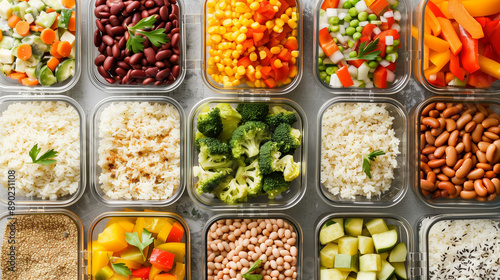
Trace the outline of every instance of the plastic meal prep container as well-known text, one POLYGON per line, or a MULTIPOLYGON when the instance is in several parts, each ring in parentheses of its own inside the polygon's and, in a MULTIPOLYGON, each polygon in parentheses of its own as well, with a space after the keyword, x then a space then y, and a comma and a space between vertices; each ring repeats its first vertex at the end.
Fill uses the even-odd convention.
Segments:
POLYGON ((110 84, 100 75, 94 62, 96 57, 100 54, 97 47, 94 44, 94 33, 97 29, 96 22, 97 18, 95 14, 96 3, 107 1, 95 0, 90 0, 88 8, 88 33, 89 37, 87 47, 88 45, 88 60, 87 62, 88 74, 92 83, 99 89, 106 92, 110 92, 118 94, 123 93, 136 93, 144 92, 163 93, 175 90, 183 81, 186 74, 186 35, 187 37, 184 24, 184 0, 177 0, 177 5, 179 8, 179 17, 178 17, 180 40, 179 44, 180 50, 180 72, 178 78, 173 83, 156 86, 152 83, 147 85, 137 84, 136 85, 128 84, 124 85, 116 83, 110 84))
MULTIPOLYGON (((297 248, 297 262, 296 267, 297 279, 302 279, 303 253, 303 232, 301 227, 296 220, 286 214, 278 213, 269 213, 265 214, 261 213, 256 213, 242 214, 244 213, 234 214, 227 213, 225 214, 219 214, 215 216, 208 220, 204 227, 202 231, 202 262, 203 266, 202 277, 203 280, 208 280, 208 260, 207 251, 208 239, 207 237, 210 230, 211 225, 221 220, 230 219, 256 219, 254 220, 263 219, 282 219, 293 227, 296 234, 296 241, 295 245, 297 248)), ((264 261, 260 266, 264 265, 264 261)))
MULTIPOLYGON (((74 109, 79 114, 80 152, 80 182, 77 191, 72 195, 60 197, 56 200, 43 199, 36 197, 26 197, 18 195, 13 196, 11 192, 8 191, 7 186, 0 186, 0 200, 1 204, 11 206, 12 202, 19 206, 46 207, 65 207, 73 204, 79 200, 85 191, 87 179, 87 173, 86 156, 87 152, 86 147, 86 121, 84 112, 81 106, 73 99, 67 96, 55 95, 49 96, 6 96, 0 97, 0 115, 7 110, 10 105, 18 103, 39 102, 63 102, 74 109)), ((16 171, 16 178, 13 180, 20 180, 19 175, 16 171)))
POLYGON ((152 96, 132 96, 124 97, 116 96, 104 99, 95 106, 92 113, 92 118, 90 121, 90 129, 91 133, 90 140, 91 146, 90 159, 91 165, 90 169, 91 181, 92 185, 91 189, 93 194, 102 202, 110 206, 133 206, 156 207, 162 207, 170 205, 176 202, 181 196, 185 187, 185 176, 186 172, 185 163, 186 159, 185 120, 184 111, 181 105, 176 101, 170 97, 152 96), (98 180, 102 170, 98 164, 99 158, 99 154, 98 150, 100 144, 99 127, 103 111, 112 104, 120 103, 123 102, 129 102, 138 103, 143 102, 156 103, 164 105, 171 105, 177 110, 180 118, 180 152, 180 183, 177 189, 169 199, 163 200, 125 200, 127 199, 116 200, 112 199, 105 194, 101 188, 101 184, 98 180))
POLYGON ((82 46, 81 41, 82 33, 82 17, 83 15, 81 1, 79 0, 75 0, 75 6, 74 10, 76 15, 75 50, 75 75, 60 83, 56 83, 50 86, 43 86, 39 84, 35 86, 25 86, 20 84, 18 80, 12 79, 0 73, 0 87, 4 92, 27 93, 31 92, 42 93, 51 93, 62 94, 73 88, 80 79, 82 64, 81 62, 82 58, 82 46))
POLYGON ((189 119, 189 132, 188 139, 189 147, 188 158, 189 162, 187 162, 189 183, 188 192, 192 200, 201 207, 214 211, 237 210, 243 211, 250 210, 262 210, 266 209, 279 210, 289 209, 298 203, 305 193, 306 185, 308 131, 306 115, 300 106, 296 103, 288 99, 274 98, 258 98, 250 100, 243 98, 208 98, 201 101, 193 107, 189 119), (198 165, 198 153, 195 147, 195 138, 198 116, 202 108, 207 105, 213 107, 220 103, 229 103, 234 109, 240 103, 251 103, 249 102, 264 103, 271 105, 278 105, 287 110, 293 111, 297 117, 297 121, 292 127, 300 130, 302 137, 301 147, 294 152, 294 162, 301 162, 301 171, 299 177, 292 181, 288 190, 273 200, 269 200, 266 194, 253 198, 249 198, 247 202, 236 204, 227 204, 210 194, 204 194, 200 195, 196 190, 196 183, 198 180, 193 173, 193 167, 198 165))
POLYGON ((399 33, 401 47, 398 52, 397 67, 395 72, 396 78, 394 82, 387 89, 373 88, 360 88, 354 87, 344 88, 333 88, 321 81, 319 77, 318 67, 319 43, 318 33, 321 29, 320 24, 320 16, 321 6, 324 0, 318 0, 315 6, 313 6, 314 12, 314 31, 313 54, 313 74, 314 78, 319 85, 327 91, 336 94, 394 94, 402 90, 408 83, 411 77, 412 49, 412 38, 411 34, 412 14, 412 5, 411 0, 400 0, 398 8, 402 16, 399 22, 401 29, 399 33))
POLYGON ((320 278, 320 251, 322 248, 319 237, 322 228, 326 222, 332 219, 340 218, 344 219, 349 218, 362 218, 366 220, 369 219, 382 218, 388 226, 394 226, 397 228, 398 236, 398 243, 403 241, 406 245, 408 253, 405 265, 408 280, 417 279, 413 274, 413 270, 414 246, 415 246, 414 235, 412 228, 408 221, 402 217, 394 214, 382 213, 353 213, 346 213, 326 214, 319 218, 316 224, 314 239, 315 245, 314 257, 315 259, 315 280, 325 280, 320 278))
POLYGON ((224 94, 247 94, 270 95, 282 95, 290 92, 298 86, 302 78, 303 72, 303 59, 304 55, 303 40, 303 15, 302 0, 295 0, 297 4, 298 14, 297 28, 298 36, 297 36, 299 56, 295 65, 298 67, 298 74, 293 78, 291 83, 273 88, 264 87, 260 88, 252 88, 245 84, 244 83, 236 87, 225 87, 221 84, 214 81, 207 72, 208 67, 209 51, 210 48, 207 43, 208 37, 207 29, 209 25, 209 17, 207 4, 210 0, 205 0, 203 9, 202 40, 203 44, 202 51, 203 64, 201 68, 203 79, 208 88, 216 92, 224 94))
POLYGON ((478 201, 474 199, 468 200, 460 198, 460 197, 452 199, 442 198, 434 199, 423 195, 420 186, 420 135, 421 132, 420 127, 421 122, 420 117, 425 107, 432 103, 442 102, 446 103, 479 104, 488 104, 493 111, 500 114, 500 99, 489 97, 476 97, 472 98, 458 97, 450 97, 442 96, 440 97, 432 97, 424 101, 413 108, 411 113, 412 117, 412 154, 410 162, 412 169, 412 179, 414 191, 420 200, 427 205, 434 208, 459 208, 463 209, 486 208, 496 208, 500 207, 500 199, 496 199, 492 201, 478 201))
POLYGON ((185 278, 180 280, 191 280, 191 245, 190 230, 188 225, 182 217, 174 213, 168 212, 145 211, 145 212, 135 211, 106 212, 95 218, 88 230, 87 241, 87 254, 84 256, 88 257, 88 279, 95 279, 92 277, 93 259, 93 242, 98 240, 98 236, 104 229, 111 218, 163 218, 172 219, 181 224, 184 229, 184 235, 182 241, 186 244, 184 261, 185 267, 185 278))
MULTIPOLYGON (((423 31, 426 24, 425 17, 425 10, 430 0, 423 0, 415 7, 414 14, 415 27, 416 25, 419 30, 419 36, 417 45, 415 48, 418 52, 418 57, 415 62, 415 77, 418 82, 428 90, 436 94, 448 95, 463 94, 471 94, 490 95, 497 94, 500 90, 500 83, 497 81, 488 88, 483 89, 479 88, 456 87, 450 86, 441 87, 431 84, 424 75, 424 50, 425 46, 423 38, 423 31)), ((460 62, 462 62, 460 55, 459 57, 460 62)))
POLYGON ((408 124, 408 115, 404 107, 397 101, 393 99, 383 97, 361 98, 344 98, 338 97, 329 100, 319 111, 317 125, 318 130, 317 143, 317 164, 316 179, 318 191, 325 202, 333 206, 344 207, 388 207, 393 206, 401 201, 405 195, 409 186, 409 175, 408 156, 409 152, 408 137, 409 133, 408 124), (400 153, 397 157, 397 168, 394 169, 394 178, 391 184, 391 188, 380 196, 373 196, 370 200, 362 196, 356 196, 355 200, 341 198, 340 195, 333 195, 321 182, 322 137, 322 123, 325 112, 331 107, 344 103, 371 103, 384 105, 392 117, 394 118, 392 128, 395 132, 395 136, 400 140, 399 149, 400 153))

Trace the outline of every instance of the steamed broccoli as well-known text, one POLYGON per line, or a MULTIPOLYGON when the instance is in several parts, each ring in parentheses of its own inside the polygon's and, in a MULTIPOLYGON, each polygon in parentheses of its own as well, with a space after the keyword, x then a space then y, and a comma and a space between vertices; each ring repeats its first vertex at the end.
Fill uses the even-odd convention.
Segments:
POLYGON ((199 132, 208 137, 213 137, 215 138, 219 136, 223 130, 223 125, 222 120, 220 114, 220 108, 206 109, 204 108, 198 117, 197 128, 199 132))
POLYGON ((282 153, 287 154, 293 154, 295 150, 300 147, 301 143, 301 134, 299 130, 291 127, 288 123, 283 123, 276 127, 271 139, 275 142, 279 144, 279 148, 282 153))
POLYGON ((273 106, 270 110, 265 122, 271 127, 276 127, 283 123, 288 123, 286 124, 293 125, 297 120, 297 118, 294 112, 286 110, 280 106, 273 106))
POLYGON ((248 193, 250 195, 255 195, 259 194, 262 188, 262 174, 259 168, 258 160, 256 158, 250 165, 246 166, 240 166, 236 173, 236 179, 238 183, 247 187, 248 193))
POLYGON ((254 122, 252 121, 240 126, 235 130, 231 139, 230 140, 230 144, 232 151, 233 157, 237 158, 245 154, 249 157, 253 157, 259 155, 259 148, 262 141, 270 139, 270 134, 268 126, 262 122, 254 122))
POLYGON ((239 103, 236 109, 241 115, 242 117, 242 122, 245 123, 249 121, 265 121, 266 118, 268 114, 269 108, 268 104, 262 103, 239 103))
POLYGON ((203 169, 208 170, 214 169, 219 171, 223 169, 227 169, 231 170, 233 163, 231 150, 229 146, 215 138, 201 138, 196 141, 196 146, 199 151, 198 158, 199 163, 203 169))
POLYGON ((205 193, 209 193, 213 192, 220 183, 222 179, 228 175, 228 171, 220 171, 214 172, 210 171, 206 171, 202 168, 196 165, 193 169, 193 173, 196 178, 197 176, 199 180, 196 186, 196 189, 199 194, 205 193))
POLYGON ((282 171, 284 175, 284 179, 289 182, 294 180, 295 179, 300 175, 301 165, 302 164, 294 162, 293 155, 286 155, 277 162, 276 167, 277 171, 282 171))
POLYGON ((246 185, 239 184, 237 180, 231 176, 228 176, 220 183, 215 192, 216 196, 223 202, 231 204, 242 202, 247 202, 247 194, 248 194, 246 185))
POLYGON ((277 170, 276 166, 278 161, 281 156, 281 152, 279 150, 279 145, 275 142, 269 141, 260 147, 259 159, 258 161, 260 170, 264 174, 269 174, 277 170))
POLYGON ((221 103, 215 106, 220 109, 220 115, 222 122, 223 128, 221 134, 219 135, 219 139, 224 142, 231 138, 234 131, 238 127, 240 122, 241 122, 242 116, 227 103, 221 103))
POLYGON ((283 173, 279 172, 274 172, 270 174, 263 177, 263 191, 267 193, 269 199, 273 199, 280 194, 285 191, 289 189, 290 185, 290 183, 285 181, 283 173))

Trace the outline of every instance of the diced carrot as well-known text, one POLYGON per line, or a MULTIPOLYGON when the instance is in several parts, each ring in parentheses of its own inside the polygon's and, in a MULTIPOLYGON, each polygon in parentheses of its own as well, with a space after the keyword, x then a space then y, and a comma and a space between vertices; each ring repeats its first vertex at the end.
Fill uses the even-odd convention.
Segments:
POLYGON ((0 42, 3 38, 3 35, 1 31, 0 34, 0 42))
POLYGON ((457 55, 462 49, 462 44, 450 21, 446 18, 441 17, 437 18, 441 26, 443 36, 450 45, 450 48, 453 54, 457 55))
POLYGON ((30 45, 26 44, 22 44, 18 46, 17 53, 17 57, 22 60, 28 60, 32 55, 32 49, 30 45))
POLYGON ((60 62, 56 57, 52 57, 47 63, 47 66, 53 71, 55 71, 56 68, 60 62))
POLYGON ((9 76, 9 78, 17 80, 19 80, 27 77, 25 73, 19 72, 12 72, 9 76))
POLYGON ((446 72, 445 79, 446 84, 448 84, 456 77, 452 74, 454 73, 448 72, 446 72))
POLYGON ((70 31, 74 31, 72 32, 76 31, 76 13, 73 11, 71 16, 70 19, 68 27, 69 32, 70 31))
POLYGON ((33 78, 24 78, 20 80, 23 85, 30 86, 34 86, 39 84, 39 81, 37 79, 33 78))
POLYGON ((58 12, 56 18, 54 22, 50 28, 55 30, 56 28, 57 30, 58 26, 59 16, 60 16, 58 12))
POLYGON ((62 0, 62 5, 67 8, 70 9, 74 8, 76 4, 75 5, 75 0, 62 0))
POLYGON ((36 32, 41 32, 45 29, 43 27, 35 25, 31 25, 30 28, 31 31, 36 32))
POLYGON ((63 57, 67 57, 71 54, 72 46, 69 42, 65 41, 62 41, 58 44, 57 48, 57 52, 63 57))
POLYGON ((14 14, 10 17, 9 17, 8 21, 6 22, 8 22, 8 26, 12 28, 15 28, 16 24, 20 21, 21 21, 21 19, 15 15, 14 14))
POLYGON ((57 48, 58 50, 58 46, 60 42, 58 41, 55 42, 51 45, 50 52, 51 55, 57 58, 62 58, 62 56, 58 53, 57 48))
POLYGON ((483 38, 484 36, 483 30, 479 22, 478 22, 469 14, 460 0, 450 0, 448 6, 448 10, 453 18, 471 34, 472 38, 477 39, 483 38))
POLYGON ((46 10, 46 14, 47 13, 55 12, 56 10, 52 8, 47 8, 46 10))
POLYGON ((54 41, 56 37, 55 31, 51 29, 45 29, 41 32, 40 39, 46 44, 52 44, 54 41))
POLYGON ((20 21, 16 24, 15 28, 16 32, 20 35, 24 37, 30 35, 30 26, 28 22, 24 21, 20 21))

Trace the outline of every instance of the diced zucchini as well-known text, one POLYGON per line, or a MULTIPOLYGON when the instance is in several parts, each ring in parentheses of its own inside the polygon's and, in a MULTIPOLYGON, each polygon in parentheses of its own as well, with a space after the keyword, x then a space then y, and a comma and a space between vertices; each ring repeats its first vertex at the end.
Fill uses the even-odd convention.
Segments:
POLYGON ((44 86, 49 86, 57 82, 57 80, 56 78, 48 66, 47 67, 46 65, 41 68, 38 78, 40 84, 44 86))
POLYGON ((36 67, 29 67, 28 69, 27 67, 25 72, 26 74, 29 78, 36 79, 36 77, 35 73, 36 67))
POLYGON ((16 39, 12 38, 14 37, 4 36, 0 42, 0 48, 3 49, 7 49, 9 50, 13 48, 16 42, 16 39))
POLYGON ((7 64, 12 64, 14 61, 14 56, 13 56, 11 51, 7 49, 0 49, 0 63, 7 64))
POLYGON ((375 272, 361 272, 361 271, 357 273, 357 277, 356 280, 377 280, 377 276, 375 272))
POLYGON ((67 59, 60 63, 57 67, 55 71, 55 75, 57 79, 58 82, 62 82, 69 78, 70 77, 74 76, 75 72, 76 64, 74 59, 67 59))
POLYGON ((347 235, 356 236, 358 236, 362 234, 363 224, 363 219, 361 218, 350 218, 346 219, 344 227, 347 235))
POLYGON ((36 24, 45 28, 49 28, 52 26, 56 19, 57 15, 58 14, 54 12, 50 13, 41 12, 40 14, 35 21, 36 24))
POLYGON ((393 229, 397 230, 399 228, 395 225, 388 225, 387 228, 388 226, 388 230, 393 230, 393 229))
POLYGON ((63 9, 60 14, 58 25, 59 29, 60 28, 68 29, 69 23, 72 13, 72 11, 67 9, 63 9))
POLYGON ((6 65, 2 65, 2 67, 0 69, 1 73, 6 76, 10 75, 12 71, 13 70, 11 65, 9 64, 4 64, 6 65))
POLYGON ((393 275, 388 279, 391 280, 397 280, 397 278, 395 274, 393 275))
POLYGON ((374 234, 372 236, 375 249, 377 253, 381 253, 386 252, 390 250, 397 244, 398 236, 397 231, 395 230, 391 230, 385 232, 374 234))
POLYGON ((47 6, 56 10, 60 10, 64 8, 61 1, 59 0, 42 0, 45 4, 47 6))
POLYGON ((381 268, 381 260, 380 255, 376 254, 366 254, 359 257, 359 270, 362 271, 367 271, 376 272, 380 270, 381 268))
POLYGON ((338 239, 339 238, 343 236, 344 236, 344 229, 342 224, 338 222, 332 220, 326 223, 324 227, 320 230, 320 241, 323 245, 338 239), (329 224, 327 223, 332 222, 334 223, 329 224))
POLYGON ((374 252, 373 238, 361 235, 359 236, 358 237, 358 244, 359 252, 362 254, 369 254, 374 252))
POLYGON ((323 280, 345 280, 346 278, 342 272, 340 270, 336 269, 322 269, 320 272, 320 279, 323 280))
POLYGON ((338 254, 335 256, 334 267, 334 268, 339 270, 342 271, 352 271, 357 272, 359 268, 359 257, 358 255, 350 256, 352 255, 342 254, 338 254))
POLYGON ((395 262, 390 264, 395 268, 395 274, 398 279, 401 279, 406 280, 407 278, 405 263, 403 262, 395 262))
POLYGON ((30 0, 28 3, 30 6, 38 10, 39 11, 41 11, 45 8, 45 4, 40 0, 30 0))
POLYGON ((388 257, 390 252, 388 251, 386 252, 378 254, 380 255, 382 260, 387 260, 388 257))
POLYGON ((12 8, 12 4, 7 1, 8 0, 4 0, 0 1, 0 17, 6 20, 11 17, 13 12, 12 8))
POLYGON ((366 227, 365 225, 362 230, 361 236, 362 234, 362 236, 366 236, 370 237, 371 235, 367 228, 366 227))
POLYGON ((338 249, 338 245, 333 243, 328 243, 320 252, 320 260, 321 266, 323 266, 327 268, 332 268, 334 267, 334 263, 335 255, 339 253, 338 249))
POLYGON ((381 263, 381 271, 380 269, 377 273, 377 279, 380 280, 387 280, 395 273, 395 269, 389 262, 382 260, 381 263))
POLYGON ((395 262, 404 262, 406 261, 407 253, 407 249, 405 243, 401 242, 402 243, 399 243, 391 250, 388 261, 392 263, 395 262))
POLYGON ((354 255, 358 254, 358 238, 350 236, 345 236, 338 239, 339 253, 341 254, 354 255))
POLYGON ((376 218, 378 219, 373 219, 366 223, 366 227, 372 236, 375 234, 385 232, 389 230, 384 220, 380 218, 376 218))

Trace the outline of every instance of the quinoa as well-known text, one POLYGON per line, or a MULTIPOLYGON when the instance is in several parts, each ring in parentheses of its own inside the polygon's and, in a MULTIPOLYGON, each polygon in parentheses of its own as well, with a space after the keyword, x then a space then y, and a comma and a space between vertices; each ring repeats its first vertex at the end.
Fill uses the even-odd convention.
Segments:
POLYGON ((2 280, 13 280, 17 279, 30 280, 52 280, 56 279, 61 280, 78 279, 78 229, 74 221, 68 216, 61 214, 39 214, 37 215, 20 215, 12 216, 8 222, 6 227, 1 250, 1 262, 2 280), (10 258, 8 253, 12 251, 11 246, 15 247, 15 272, 8 269, 12 266, 9 263, 10 258), (9 240, 12 240, 11 230, 8 226, 13 224, 15 225, 15 244, 9 244, 9 240))

